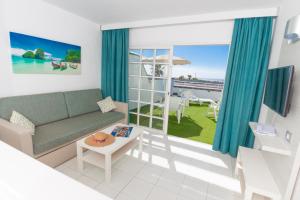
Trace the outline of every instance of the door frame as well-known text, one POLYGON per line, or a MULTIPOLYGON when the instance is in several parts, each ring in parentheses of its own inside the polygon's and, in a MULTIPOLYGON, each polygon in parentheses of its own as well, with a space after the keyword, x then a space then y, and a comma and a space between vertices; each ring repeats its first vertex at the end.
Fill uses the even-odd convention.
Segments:
MULTIPOLYGON (((169 66, 166 79, 165 100, 164 107, 163 126, 163 130, 159 130, 154 128, 147 127, 143 127, 150 130, 154 130, 160 132, 162 132, 167 135, 168 130, 169 110, 170 96, 171 96, 170 92, 171 88, 171 79, 173 64, 172 59, 173 61, 173 45, 137 45, 135 46, 130 46, 129 49, 141 49, 139 50, 147 49, 151 49, 155 50, 160 49, 168 49, 169 51, 169 66)), ((150 104, 151 108, 153 105, 153 95, 151 95, 151 99, 150 104)), ((138 100, 137 100, 140 104, 140 91, 138 94, 138 100)), ((153 120, 151 113, 152 112, 150 108, 150 115, 153 120)), ((137 119, 137 123, 139 124, 139 116, 137 119)), ((139 82, 139 92, 140 90, 140 80, 139 82)), ((136 115, 140 115, 139 111, 136 115)), ((153 64, 155 68, 155 61, 153 64)), ((141 73, 141 68, 140 70, 140 75, 141 73)), ((153 79, 153 83, 154 85, 154 81, 153 79)), ((138 76, 141 77, 141 76, 142 75, 138 76)))

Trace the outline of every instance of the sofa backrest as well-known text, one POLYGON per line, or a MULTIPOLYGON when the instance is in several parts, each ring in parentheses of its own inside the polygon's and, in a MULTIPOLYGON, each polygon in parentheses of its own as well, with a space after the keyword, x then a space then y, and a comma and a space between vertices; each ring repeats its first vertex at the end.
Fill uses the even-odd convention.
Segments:
POLYGON ((64 92, 64 94, 65 98, 69 115, 69 117, 72 117, 91 112, 99 111, 100 110, 98 105, 96 103, 102 99, 101 89, 89 89, 87 90, 83 90, 64 92))
POLYGON ((67 118, 68 118, 68 114, 67 107, 65 102, 64 93, 59 92, 57 93, 53 93, 32 95, 9 97, 0 99, 0 117, 9 120, 11 115, 14 110, 20 113, 26 117, 30 120, 37 126, 67 118))

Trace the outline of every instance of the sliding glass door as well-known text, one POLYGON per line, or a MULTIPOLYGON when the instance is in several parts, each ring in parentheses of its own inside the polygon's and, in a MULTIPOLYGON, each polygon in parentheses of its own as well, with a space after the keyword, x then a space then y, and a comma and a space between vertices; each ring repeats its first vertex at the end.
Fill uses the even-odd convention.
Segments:
POLYGON ((170 83, 170 79, 171 53, 170 49, 149 49, 138 48, 136 49, 130 49, 129 54, 129 123, 150 128, 161 130, 166 132, 167 128, 168 112, 168 104, 170 83))

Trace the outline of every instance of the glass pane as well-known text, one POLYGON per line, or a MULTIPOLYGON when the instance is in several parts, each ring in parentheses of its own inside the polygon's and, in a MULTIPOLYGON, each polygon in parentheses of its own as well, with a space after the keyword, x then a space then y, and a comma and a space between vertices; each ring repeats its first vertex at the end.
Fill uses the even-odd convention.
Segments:
POLYGON ((129 123, 136 124, 137 124, 137 115, 135 114, 129 114, 129 123))
POLYGON ((140 112, 139 110, 140 114, 150 115, 150 104, 148 104, 140 103, 140 112))
POLYGON ((139 86, 139 77, 131 77, 130 75, 128 82, 129 89, 130 88, 138 88, 139 86))
POLYGON ((157 49, 156 52, 155 62, 158 63, 169 63, 169 50, 167 49, 157 49))
POLYGON ((129 100, 133 100, 137 101, 138 99, 138 90, 134 89, 129 89, 129 100))
POLYGON ((168 70, 167 72, 168 68, 168 65, 156 64, 155 67, 155 77, 167 77, 168 75, 168 70))
POLYGON ((151 100, 151 94, 152 92, 151 91, 147 91, 141 90, 140 93, 140 101, 145 102, 149 102, 150 104, 151 100))
POLYGON ((141 67, 141 75, 144 76, 152 76, 153 74, 153 68, 154 68, 152 64, 142 64, 141 67))
POLYGON ((149 127, 150 122, 150 118, 148 117, 143 116, 139 116, 139 125, 147 127, 149 127))
POLYGON ((154 105, 153 107, 152 114, 153 116, 162 117, 164 116, 164 106, 162 105, 154 105))
POLYGON ((166 89, 166 80, 162 79, 155 78, 154 83, 154 90, 159 91, 165 91, 166 89))
POLYGON ((136 49, 133 49, 129 50, 129 62, 140 62, 141 54, 140 55, 140 50, 136 49))
POLYGON ((152 121, 152 128, 159 129, 159 130, 163 130, 163 120, 153 118, 152 121))
POLYGON ((151 62, 151 63, 153 62, 154 50, 152 49, 145 49, 143 50, 142 51, 142 61, 145 62, 151 62))
POLYGON ((154 103, 163 104, 164 104, 165 100, 165 93, 154 92, 154 96, 153 99, 154 103))
POLYGON ((128 104, 129 108, 129 112, 133 112, 137 113, 138 103, 134 102, 130 102, 129 100, 129 106, 128 104))
POLYGON ((137 64, 131 63, 129 65, 129 75, 141 75, 139 74, 140 64, 137 64))
POLYGON ((139 88, 144 89, 151 90, 152 88, 152 78, 141 78, 141 87, 139 88))

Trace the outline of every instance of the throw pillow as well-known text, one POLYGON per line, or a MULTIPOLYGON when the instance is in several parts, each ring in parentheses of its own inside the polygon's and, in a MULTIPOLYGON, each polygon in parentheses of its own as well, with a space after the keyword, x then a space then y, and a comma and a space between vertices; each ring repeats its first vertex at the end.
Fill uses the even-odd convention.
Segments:
POLYGON ((24 128, 30 129, 34 134, 35 126, 31 121, 21 114, 15 111, 13 111, 10 120, 11 123, 16 124, 24 128))
POLYGON ((107 97, 104 99, 98 102, 97 103, 103 113, 109 112, 110 111, 116 109, 116 107, 111 97, 109 97, 111 96, 107 97))

